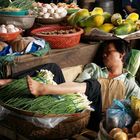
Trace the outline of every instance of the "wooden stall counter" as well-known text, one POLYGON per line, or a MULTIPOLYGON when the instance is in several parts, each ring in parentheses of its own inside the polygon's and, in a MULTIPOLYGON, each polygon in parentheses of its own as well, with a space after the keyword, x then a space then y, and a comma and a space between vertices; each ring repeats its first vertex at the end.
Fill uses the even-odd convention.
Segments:
POLYGON ((71 48, 61 49, 51 49, 48 53, 47 55, 40 57, 36 57, 30 54, 25 55, 21 56, 16 56, 14 60, 14 64, 9 64, 5 65, 5 68, 7 76, 5 77, 7 77, 11 76, 20 72, 22 72, 28 69, 30 69, 43 64, 50 63, 54 63, 58 64, 61 68, 69 67, 79 65, 84 65, 92 61, 95 55, 98 48, 99 44, 98 42, 93 42, 95 43, 89 44, 81 43, 76 46, 71 48))

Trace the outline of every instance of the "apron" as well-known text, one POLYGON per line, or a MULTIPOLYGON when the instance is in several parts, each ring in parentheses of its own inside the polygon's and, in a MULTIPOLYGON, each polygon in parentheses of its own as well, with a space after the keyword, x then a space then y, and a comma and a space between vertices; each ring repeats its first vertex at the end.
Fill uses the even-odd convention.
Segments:
POLYGON ((102 111, 105 112, 107 108, 111 106, 112 104, 113 99, 116 99, 121 100, 125 98, 125 86, 123 82, 119 80, 104 78, 99 78, 98 80, 101 85, 102 106, 102 111))

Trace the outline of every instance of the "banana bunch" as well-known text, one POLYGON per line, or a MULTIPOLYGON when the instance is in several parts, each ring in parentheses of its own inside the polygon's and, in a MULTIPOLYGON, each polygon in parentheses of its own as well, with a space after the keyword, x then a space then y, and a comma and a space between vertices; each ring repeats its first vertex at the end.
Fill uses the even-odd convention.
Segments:
POLYGON ((140 118, 140 99, 136 98, 138 97, 132 96, 131 99, 131 108, 134 113, 136 117, 140 118))

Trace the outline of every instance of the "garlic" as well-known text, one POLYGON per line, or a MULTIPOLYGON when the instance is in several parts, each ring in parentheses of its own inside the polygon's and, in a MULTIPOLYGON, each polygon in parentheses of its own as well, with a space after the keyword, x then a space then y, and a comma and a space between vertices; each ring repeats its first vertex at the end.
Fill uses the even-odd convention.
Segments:
POLYGON ((58 13, 54 13, 53 16, 53 18, 58 19, 60 18, 60 15, 58 13))
POLYGON ((45 14, 43 12, 39 12, 39 16, 43 16, 45 14))
POLYGON ((55 6, 55 4, 54 3, 50 3, 51 7, 55 6))
POLYGON ((55 11, 58 7, 56 5, 53 5, 52 7, 55 11))
POLYGON ((50 13, 46 13, 42 16, 45 18, 49 18, 50 17, 50 13))
POLYGON ((2 33, 7 33, 7 29, 4 27, 0 27, 1 28, 0 31, 2 33))
POLYGON ((59 13, 59 16, 62 18, 66 16, 67 14, 67 12, 61 12, 63 13, 59 13))
POLYGON ((19 28, 15 27, 15 31, 18 32, 19 30, 19 28))
POLYGON ((2 24, 1 27, 6 27, 6 25, 2 24))
POLYGON ((56 9, 56 13, 62 13, 64 9, 63 7, 58 7, 60 8, 56 9))
POLYGON ((7 28, 7 32, 9 33, 13 33, 17 31, 13 28, 7 28))
POLYGON ((5 27, 8 28, 14 28, 16 27, 12 24, 9 24, 5 27))
POLYGON ((52 12, 53 14, 55 10, 52 8, 50 9, 48 9, 48 13, 52 14, 52 12))
POLYGON ((44 4, 44 5, 47 9, 51 9, 53 7, 49 4, 44 4))
POLYGON ((44 6, 41 10, 41 12, 46 13, 47 13, 48 9, 45 7, 44 6))
POLYGON ((38 7, 42 7, 42 3, 38 2, 37 5, 38 7))

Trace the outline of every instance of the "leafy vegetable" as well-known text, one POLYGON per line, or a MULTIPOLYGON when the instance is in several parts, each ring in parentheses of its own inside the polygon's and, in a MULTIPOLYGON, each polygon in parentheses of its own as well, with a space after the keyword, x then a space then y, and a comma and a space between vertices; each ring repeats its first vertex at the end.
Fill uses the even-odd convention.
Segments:
POLYGON ((126 69, 130 71, 133 76, 135 76, 137 72, 140 65, 140 51, 135 49, 132 49, 130 54, 129 61, 127 65, 126 69))
POLYGON ((23 10, 27 10, 32 8, 33 7, 33 3, 36 1, 32 0, 14 0, 14 1, 10 3, 8 7, 19 8, 23 10))
MULTIPOLYGON (((5 86, 0 89, 0 100, 6 104, 12 107, 36 113, 45 114, 61 114, 74 113, 79 112, 85 109, 90 109, 89 103, 90 105, 90 103, 87 98, 86 95, 76 94, 72 93, 74 94, 56 95, 50 95, 34 97, 29 91, 27 85, 26 78, 22 78, 22 79, 15 80, 7 85, 5 86)), ((53 80, 53 74, 49 71, 45 70, 41 70, 38 74, 36 78, 35 76, 34 79, 40 82, 52 84, 56 84, 53 80)))

